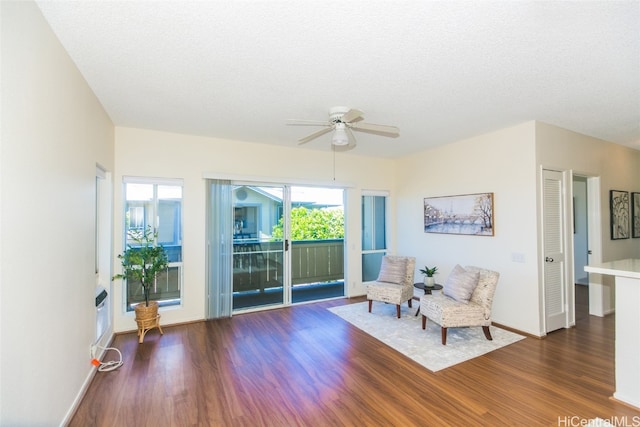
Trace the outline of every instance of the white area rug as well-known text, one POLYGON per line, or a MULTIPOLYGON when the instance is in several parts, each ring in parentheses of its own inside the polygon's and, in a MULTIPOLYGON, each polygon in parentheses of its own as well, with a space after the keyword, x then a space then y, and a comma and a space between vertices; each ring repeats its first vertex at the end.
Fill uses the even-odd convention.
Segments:
POLYGON ((415 301, 412 309, 403 304, 400 319, 396 318, 396 305, 373 302, 372 313, 368 313, 368 302, 364 302, 334 307, 327 309, 367 333, 434 372, 487 353, 525 338, 524 336, 492 326, 491 328, 492 342, 486 339, 481 327, 465 328, 449 328, 447 336, 447 343, 444 347, 441 342, 441 327, 428 319, 426 331, 421 329, 421 315, 415 316, 419 303, 415 301))

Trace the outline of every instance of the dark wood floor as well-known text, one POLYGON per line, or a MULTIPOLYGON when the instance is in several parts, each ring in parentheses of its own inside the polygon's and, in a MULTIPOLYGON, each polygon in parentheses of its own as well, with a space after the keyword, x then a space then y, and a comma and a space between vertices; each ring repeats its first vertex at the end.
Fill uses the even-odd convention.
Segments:
POLYGON ((364 301, 360 299, 337 300, 236 316, 232 318, 164 328, 164 336, 151 331, 141 345, 134 334, 117 335, 113 344, 123 352, 125 363, 118 371, 97 373, 70 425, 75 426, 475 426, 557 426, 598 417, 606 420, 639 417, 639 412, 610 398, 614 390, 614 317, 581 316, 576 328, 553 332, 545 339, 530 338, 434 374, 326 310, 330 306, 364 301))

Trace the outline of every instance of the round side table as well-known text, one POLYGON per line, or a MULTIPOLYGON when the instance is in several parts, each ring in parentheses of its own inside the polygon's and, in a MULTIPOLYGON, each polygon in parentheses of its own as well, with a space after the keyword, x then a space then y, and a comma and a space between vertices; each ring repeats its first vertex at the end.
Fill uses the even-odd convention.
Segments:
POLYGON ((424 283, 420 282, 416 282, 418 283, 414 283, 414 287, 420 289, 424 290, 425 295, 426 294, 431 294, 433 290, 439 290, 443 289, 443 286, 439 284, 435 284, 432 286, 426 286, 424 283))

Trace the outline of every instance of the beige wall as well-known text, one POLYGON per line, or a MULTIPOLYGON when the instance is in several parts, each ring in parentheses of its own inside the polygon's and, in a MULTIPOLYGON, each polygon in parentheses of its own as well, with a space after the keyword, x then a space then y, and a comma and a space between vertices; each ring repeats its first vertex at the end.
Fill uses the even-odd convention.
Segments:
MULTIPOLYGON (((367 158, 341 153, 336 156, 336 181, 349 184, 347 203, 347 227, 348 280, 350 296, 365 293, 360 282, 360 190, 390 190, 392 253, 417 256, 417 266, 436 264, 440 269, 439 280, 443 281, 455 263, 480 265, 498 270, 502 275, 494 306, 494 321, 537 335, 544 335, 541 274, 537 183, 541 166, 577 170, 599 176, 605 183, 619 175, 623 177, 620 188, 626 188, 625 179, 634 179, 638 153, 632 150, 533 121, 429 150, 395 161, 367 158), (495 237, 482 237, 429 234, 422 231, 423 197, 475 193, 494 192, 495 237)), ((333 185, 333 159, 331 153, 207 138, 128 128, 116 128, 116 183, 126 175, 185 179, 184 221, 185 299, 182 308, 167 310, 163 315, 164 322, 170 323, 200 319, 204 317, 204 176, 227 175, 310 182, 333 185), (152 152, 153 161, 137 161, 152 152), (236 161, 240 152, 253 153, 236 161), (313 164, 308 161, 311 152, 314 159, 313 164)), ((626 242, 627 249, 611 254, 611 242, 603 242, 603 252, 609 256, 635 256, 638 240, 626 242)), ((116 330, 132 330, 135 326, 133 318, 116 307, 116 330)), ((121 236, 121 185, 116 184, 115 204, 116 219, 115 236, 121 236)), ((119 286, 114 289, 117 301, 123 301, 119 286)), ((121 250, 120 238, 115 238, 116 254, 121 250)), ((605 294, 606 303, 611 304, 614 298, 605 294)), ((606 213, 609 205, 603 202, 602 209, 606 213)))
MULTIPOLYGON (((88 353, 95 336, 94 218, 94 187, 96 163, 114 172, 114 256, 122 250, 122 179, 123 175, 178 178, 184 179, 184 306, 163 311, 164 324, 203 319, 205 311, 204 273, 205 175, 225 174, 328 185, 334 184, 332 152, 272 146, 135 129, 115 128, 32 2, 1 1, 1 27, 2 124, 0 143, 0 425, 57 425, 64 422, 92 372, 88 353)), ((440 281, 456 263, 478 265, 499 270, 502 275, 495 302, 495 321, 535 334, 541 333, 538 220, 539 170, 545 166, 600 178, 602 261, 640 255, 640 238, 614 242, 609 239, 608 192, 611 188, 640 192, 640 152, 540 123, 529 122, 392 161, 339 153, 335 159, 335 181, 347 184, 347 278, 350 295, 363 294, 360 278, 360 190, 390 190, 391 253, 417 256, 417 266, 437 264, 441 269, 440 281), (493 191, 495 198, 495 237, 478 237, 425 234, 422 228, 422 201, 427 196, 463 194, 493 191)), ((116 330, 135 329, 133 318, 123 313, 121 285, 111 284, 116 330)), ((607 298, 607 283, 603 283, 602 298, 607 298)))
MULTIPOLYGON (((619 259, 640 257, 640 239, 610 240, 610 231, 609 191, 613 189, 640 193, 640 151, 628 148, 547 124, 538 122, 536 126, 536 150, 538 173, 543 168, 564 171, 571 174, 587 177, 589 184, 595 187, 599 211, 588 213, 593 223, 589 231, 590 249, 595 253, 590 258, 589 263, 595 263, 619 259)), ((597 315, 605 315, 615 310, 615 286, 613 277, 590 274, 590 313, 597 315)), ((572 247, 568 247, 569 256, 573 257, 572 247)))
MULTIPOLYGON (((357 156, 347 153, 337 153, 335 157, 335 181, 333 164, 334 158, 331 151, 317 151, 296 147, 283 147, 138 129, 117 127, 116 132, 116 170, 114 176, 114 206, 115 210, 114 239, 114 256, 122 251, 122 176, 139 176, 163 178, 179 178, 184 180, 183 211, 183 235, 184 285, 182 306, 164 309, 161 315, 165 324, 203 319, 205 315, 205 181, 204 176, 236 176, 246 178, 316 184, 330 186, 347 184, 346 251, 348 268, 346 276, 350 295, 364 294, 360 282, 361 259, 360 199, 362 189, 395 191, 394 161, 357 156)), ((125 313, 121 286, 118 282, 114 288, 115 302, 115 331, 134 330, 135 326, 132 313, 125 313)), ((393 239, 389 246, 393 251, 393 239)))
POLYGON ((34 3, 1 1, 0 5, 2 50, 2 119, 1 140, 0 293, 0 425, 60 425, 68 414, 91 372, 89 349, 95 338, 94 200, 96 163, 113 170, 113 125, 82 77, 53 34, 34 3))
POLYGON ((475 265, 499 271, 501 276, 494 303, 494 321, 534 334, 539 334, 537 252, 536 242, 535 153, 534 122, 523 124, 443 146, 404 158, 397 165, 398 194, 396 202, 398 211, 404 214, 398 216, 397 233, 399 253, 416 255, 418 266, 437 265, 440 271, 435 279, 441 284, 455 265, 475 265), (425 197, 467 194, 493 191, 494 200, 495 237, 485 237, 425 233, 423 226, 423 201, 425 197), (523 257, 524 262, 513 262, 514 255, 523 257))
MULTIPOLYGON (((443 281, 456 263, 479 265, 499 271, 501 276, 494 303, 494 321, 536 335, 544 335, 542 267, 541 210, 539 185, 541 169, 547 168, 599 179, 601 184, 599 213, 601 230, 598 236, 603 261, 640 256, 640 238, 613 242, 609 237, 609 189, 640 191, 640 152, 543 123, 532 121, 422 152, 399 160, 397 166, 396 208, 400 213, 396 226, 399 254, 415 254, 418 266, 437 265, 441 271, 436 280, 443 281), (423 201, 424 197, 475 193, 494 192, 495 237, 479 237, 423 233, 423 201), (524 262, 517 261, 522 255, 524 262)), ((591 299, 600 305, 600 315, 614 311, 614 288, 608 278, 594 277, 595 285, 591 287, 591 299)))
POLYGON ((634 192, 640 192, 640 151, 587 136, 548 124, 536 122, 537 162, 540 167, 553 168, 572 171, 574 174, 589 177, 600 177, 600 202, 602 210, 601 221, 602 261, 608 261, 630 257, 640 257, 640 239, 610 240, 609 191, 613 189, 634 192))

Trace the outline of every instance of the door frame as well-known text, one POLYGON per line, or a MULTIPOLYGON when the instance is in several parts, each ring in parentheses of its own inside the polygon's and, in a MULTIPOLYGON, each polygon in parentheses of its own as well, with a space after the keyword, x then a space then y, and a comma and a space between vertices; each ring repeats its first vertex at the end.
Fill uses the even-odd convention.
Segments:
MULTIPOLYGON (((540 171, 540 200, 541 206, 540 210, 541 222, 544 214, 544 196, 542 187, 544 183, 544 170, 551 170, 563 173, 563 189, 565 193, 563 223, 566 244, 565 253, 564 272, 566 283, 575 283, 574 264, 573 221, 573 175, 587 178, 587 199, 588 247, 591 252, 588 258, 588 264, 599 264, 602 260, 602 238, 601 219, 602 215, 601 202, 601 181, 599 176, 588 173, 541 166, 540 171)), ((614 311, 614 309, 609 308, 610 298, 603 285, 600 275, 589 274, 589 314, 601 317, 614 311)), ((541 243, 539 265, 541 335, 546 335, 546 318, 544 296, 545 289, 544 276, 544 236, 542 226, 538 232, 541 243)), ((566 328, 575 326, 575 287, 567 285, 565 297, 568 305, 567 314, 566 328)))
MULTIPOLYGON (((586 178, 587 192, 587 244, 589 252, 587 261, 587 265, 598 264, 602 262, 602 224, 601 219, 602 215, 601 204, 601 184, 600 177, 591 174, 578 172, 571 170, 571 186, 573 192, 573 178, 577 176, 586 178)), ((602 317, 612 312, 611 298, 602 282, 602 278, 599 274, 588 274, 589 302, 589 314, 602 317)), ((573 300, 574 320, 572 326, 575 326, 575 290, 572 286, 573 300)), ((574 259, 575 253, 572 246, 571 268, 574 272, 574 259)), ((573 217, 569 219, 573 222, 573 217)), ((573 247, 573 239, 571 243, 573 247)))
POLYGON ((588 241, 589 234, 587 202, 587 178, 578 174, 572 174, 573 196, 573 222, 574 228, 573 232, 574 252, 574 273, 577 284, 584 278, 587 283, 580 283, 588 286, 588 274, 583 267, 589 264, 588 255, 589 248, 588 241))
MULTIPOLYGON (((588 264, 600 264, 602 261, 602 230, 601 187, 601 182, 600 177, 587 175, 587 205, 588 227, 589 231, 588 236, 588 244, 590 252, 588 259, 588 264)), ((603 285, 601 275, 591 273, 588 275, 589 283, 589 314, 602 317, 612 312, 613 302, 609 297, 605 291, 606 289, 603 285)))

